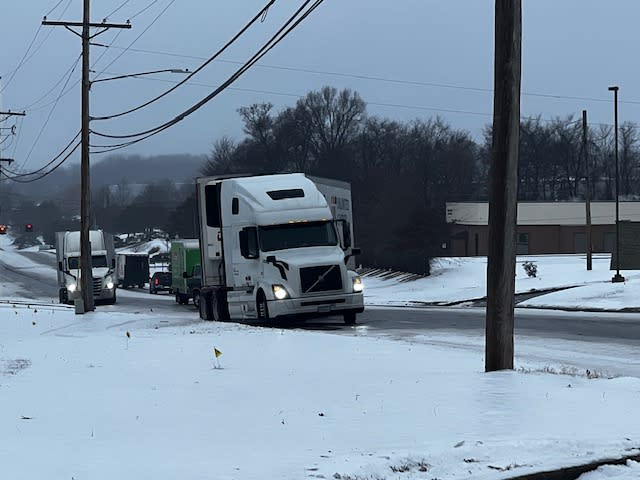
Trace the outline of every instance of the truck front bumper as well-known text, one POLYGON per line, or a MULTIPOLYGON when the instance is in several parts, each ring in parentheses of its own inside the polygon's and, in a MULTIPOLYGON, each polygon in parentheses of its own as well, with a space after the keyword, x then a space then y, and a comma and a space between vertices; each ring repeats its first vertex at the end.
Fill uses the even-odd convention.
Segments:
POLYGON ((335 315, 351 311, 358 313, 364 311, 364 302, 362 293, 351 293, 349 294, 341 294, 317 296, 279 300, 268 300, 268 309, 270 318, 301 315, 312 317, 335 315))
MULTIPOLYGON (((116 288, 108 289, 106 287, 99 290, 93 290, 94 300, 102 301, 103 300, 112 300, 114 297, 116 288)), ((65 288, 66 293, 66 297, 69 304, 73 304, 75 300, 82 298, 82 290, 77 289, 72 292, 65 288)))

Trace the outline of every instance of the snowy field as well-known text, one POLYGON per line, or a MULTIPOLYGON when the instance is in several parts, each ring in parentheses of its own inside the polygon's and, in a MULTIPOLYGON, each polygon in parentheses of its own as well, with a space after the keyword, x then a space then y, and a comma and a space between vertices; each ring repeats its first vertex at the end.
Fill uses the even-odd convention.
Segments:
MULTIPOLYGON (((603 379, 520 371, 483 374, 483 357, 479 352, 427 344, 202 322, 189 315, 132 314, 102 311, 79 317, 70 308, 0 305, 0 463, 4 479, 96 479, 262 479, 266 478, 421 479, 481 478, 495 479, 639 452, 640 417, 636 416, 640 378, 603 379), (214 347, 223 353, 216 361, 214 347)), ((615 470, 637 475, 638 469, 633 465, 615 470)))
MULTIPOLYGON (((585 255, 558 255, 518 256, 516 267, 516 293, 544 292, 569 287, 578 287, 545 294, 519 303, 518 307, 537 307, 584 310, 609 310, 640 309, 640 271, 620 271, 627 281, 613 285, 610 280, 615 272, 609 270, 610 254, 599 254, 593 256, 593 269, 587 272, 585 255), (522 266, 524 262, 533 262, 537 267, 537 277, 529 277, 522 266)), ((401 278, 382 279, 380 275, 365 277, 365 300, 368 305, 412 306, 461 304, 486 297, 486 276, 487 262, 486 257, 434 258, 432 265, 432 275, 415 281, 403 282, 401 278)))
MULTIPOLYGON (((640 393, 640 378, 608 375, 608 370, 623 371, 625 362, 640 363, 634 345, 596 345, 557 339, 518 339, 515 371, 484 374, 483 338, 472 334, 438 333, 402 339, 369 336, 365 326, 355 326, 348 335, 200 321, 190 308, 154 313, 138 308, 128 313, 117 305, 78 317, 70 306, 41 306, 18 303, 20 288, 0 282, 0 438, 0 479, 211 479, 320 478, 344 480, 415 479, 499 479, 609 458, 640 454, 640 417, 635 416, 640 393), (584 366, 596 358, 600 362, 587 374, 584 366), (223 353, 216 360, 214 348, 223 353)), ((623 272, 628 283, 611 286, 608 257, 596 257, 593 271, 587 274, 581 256, 525 257, 538 264, 538 278, 528 278, 518 261, 518 292, 583 285, 529 300, 553 299, 548 304, 588 302, 589 308, 625 308, 640 303, 633 290, 638 279, 634 272, 623 272)), ((367 305, 418 306, 425 303, 465 302, 484 296, 484 259, 441 259, 432 277, 410 282, 366 276, 367 305)), ((55 271, 22 255, 0 237, 0 261, 7 267, 30 272, 43 279, 55 279, 55 271)), ((579 480, 640 479, 640 466, 633 461, 624 466, 608 466, 585 475, 579 480)))

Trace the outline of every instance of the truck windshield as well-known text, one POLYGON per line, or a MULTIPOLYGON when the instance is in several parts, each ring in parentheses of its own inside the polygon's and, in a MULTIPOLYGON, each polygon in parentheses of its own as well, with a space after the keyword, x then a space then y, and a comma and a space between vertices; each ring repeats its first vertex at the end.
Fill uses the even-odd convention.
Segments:
MULTIPOLYGON (((92 267, 97 268, 104 267, 108 267, 106 255, 93 255, 92 258, 92 267)), ((80 259, 79 257, 68 257, 68 266, 69 270, 79 269, 80 259)))
POLYGON ((328 221, 296 223, 268 226, 263 226, 259 227, 259 240, 262 251, 270 251, 295 248, 318 246, 335 246, 338 242, 336 232, 333 223, 328 221))

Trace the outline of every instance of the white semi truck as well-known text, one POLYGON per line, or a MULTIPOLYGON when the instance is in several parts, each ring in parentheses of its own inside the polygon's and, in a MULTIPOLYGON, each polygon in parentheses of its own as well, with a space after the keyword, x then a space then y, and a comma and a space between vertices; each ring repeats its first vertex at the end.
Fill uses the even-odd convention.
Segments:
MULTIPOLYGON (((94 300, 112 304, 116 303, 116 290, 117 280, 115 270, 115 254, 113 236, 100 230, 93 230, 88 233, 91 246, 92 280, 91 284, 93 291, 94 300)), ((56 251, 58 266, 59 303, 73 304, 76 298, 81 298, 80 281, 81 270, 80 265, 80 231, 67 231, 63 232, 56 232, 56 251)))
POLYGON ((347 324, 355 323, 357 313, 364 311, 362 279, 347 267, 351 256, 359 254, 359 250, 351 246, 351 226, 347 219, 334 219, 326 199, 314 182, 301 173, 259 176, 207 177, 196 179, 196 194, 200 227, 202 279, 199 307, 201 318, 208 320, 253 319, 264 321, 285 317, 301 318, 341 314, 347 324))

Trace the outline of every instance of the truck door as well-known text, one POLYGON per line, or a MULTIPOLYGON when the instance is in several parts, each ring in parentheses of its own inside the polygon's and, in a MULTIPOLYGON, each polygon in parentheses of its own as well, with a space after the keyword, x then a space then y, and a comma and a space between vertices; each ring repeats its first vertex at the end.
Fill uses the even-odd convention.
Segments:
POLYGON ((225 285, 225 278, 220 205, 221 183, 204 179, 198 179, 197 188, 197 200, 200 228, 200 246, 201 250, 202 284, 208 286, 225 285))

